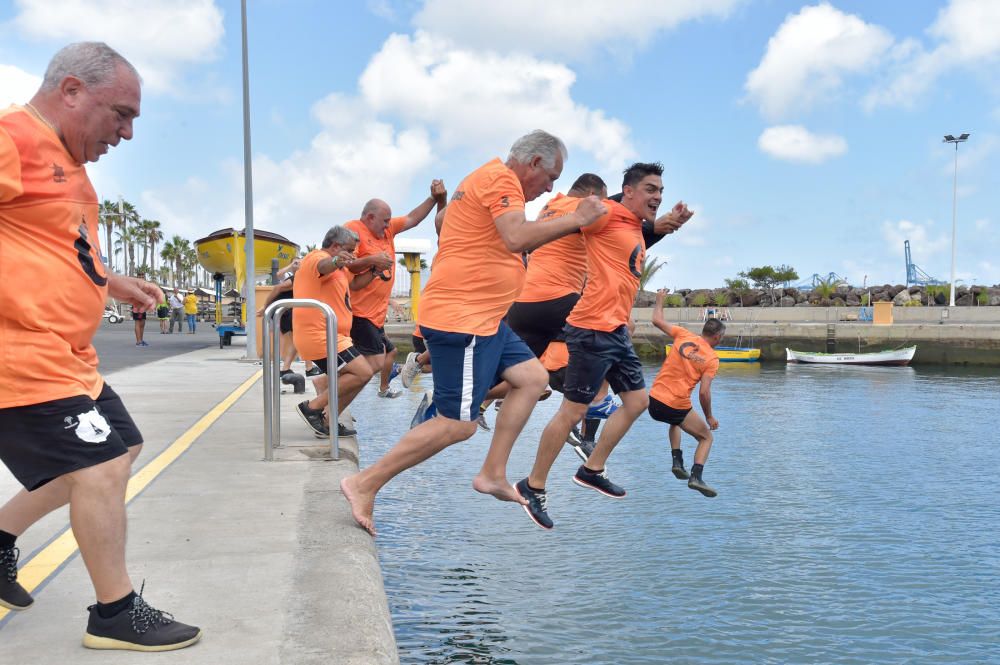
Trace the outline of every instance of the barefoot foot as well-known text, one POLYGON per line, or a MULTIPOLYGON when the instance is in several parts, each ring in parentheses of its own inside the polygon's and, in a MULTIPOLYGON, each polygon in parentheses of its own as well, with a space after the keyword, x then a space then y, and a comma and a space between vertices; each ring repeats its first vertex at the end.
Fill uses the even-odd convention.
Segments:
POLYGON ((490 495, 501 501, 508 501, 518 503, 522 505, 527 505, 527 500, 523 498, 511 484, 505 479, 489 479, 481 475, 477 475, 473 481, 473 488, 478 492, 490 495))
POLYGON ((374 502, 374 495, 369 495, 364 493, 357 489, 354 475, 343 479, 340 483, 340 487, 345 497, 348 501, 351 507, 352 515, 358 524, 374 537, 377 535, 372 517, 374 502))

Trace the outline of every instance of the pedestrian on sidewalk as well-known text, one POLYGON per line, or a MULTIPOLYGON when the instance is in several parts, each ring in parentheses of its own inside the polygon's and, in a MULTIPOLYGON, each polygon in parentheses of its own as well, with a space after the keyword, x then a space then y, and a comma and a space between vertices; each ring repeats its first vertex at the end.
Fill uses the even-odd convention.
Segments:
POLYGON ((169 303, 171 311, 171 316, 168 334, 173 334, 174 324, 176 323, 178 333, 182 332, 183 311, 184 301, 175 287, 169 299, 169 303))
POLYGON ((143 339, 147 315, 146 311, 139 311, 133 308, 131 315, 134 322, 134 333, 136 341, 134 346, 141 347, 146 347, 150 345, 143 339))
POLYGON ((185 297, 183 303, 184 312, 188 327, 188 334, 195 334, 196 330, 196 318, 198 305, 197 300, 197 296, 191 291, 185 297))
MULTIPOLYGON (((134 67, 105 43, 87 42, 68 45, 53 56, 38 91, 28 104, 0 111, 0 265, 18 264, 19 283, 0 283, 0 302, 18 298, 17 312, 0 307, 0 324, 5 346, 19 351, 0 355, 0 459, 25 488, 0 508, 0 605, 18 611, 33 605, 31 594, 18 583, 16 539, 42 517, 69 502, 71 527, 96 594, 82 642, 88 648, 163 651, 185 647, 199 640, 202 631, 150 606, 134 588, 125 564, 126 509, 125 496, 132 463, 141 449, 142 437, 119 396, 102 379, 92 341, 108 296, 127 303, 139 314, 154 308, 164 295, 155 284, 111 272, 101 261, 98 199, 84 167, 133 135, 133 121, 140 112, 140 79, 134 67), (53 288, 23 289, 23 283, 57 285, 53 288)), ((51 658, 22 654, 20 660, 51 658)))
POLYGON ((156 312, 160 327, 160 334, 167 334, 168 325, 170 316, 170 308, 169 303, 165 297, 157 306, 156 312))

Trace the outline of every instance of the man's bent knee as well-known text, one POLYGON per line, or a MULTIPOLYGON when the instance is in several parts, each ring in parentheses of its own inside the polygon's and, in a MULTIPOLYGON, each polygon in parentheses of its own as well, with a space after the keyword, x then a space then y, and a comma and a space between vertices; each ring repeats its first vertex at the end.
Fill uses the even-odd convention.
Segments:
POLYGON ((117 457, 107 461, 71 472, 63 476, 71 486, 85 486, 104 485, 112 487, 126 484, 131 474, 132 456, 128 453, 123 453, 117 457))

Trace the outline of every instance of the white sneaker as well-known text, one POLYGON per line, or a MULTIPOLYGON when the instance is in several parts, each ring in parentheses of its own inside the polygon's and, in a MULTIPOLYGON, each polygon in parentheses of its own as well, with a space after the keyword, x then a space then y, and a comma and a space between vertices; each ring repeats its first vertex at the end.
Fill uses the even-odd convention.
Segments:
POLYGON ((402 384, 405 388, 409 388, 414 380, 421 372, 421 367, 417 360, 418 353, 412 352, 408 354, 404 364, 400 372, 400 379, 402 384))

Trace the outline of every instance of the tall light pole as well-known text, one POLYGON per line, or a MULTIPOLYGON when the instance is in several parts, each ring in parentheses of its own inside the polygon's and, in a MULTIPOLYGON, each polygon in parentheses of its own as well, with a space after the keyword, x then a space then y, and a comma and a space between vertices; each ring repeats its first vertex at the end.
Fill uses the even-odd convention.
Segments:
POLYGON ((950 291, 949 307, 955 307, 955 258, 956 236, 957 191, 957 182, 958 148, 959 143, 967 141, 970 135, 969 133, 963 133, 957 138, 949 134, 944 136, 943 142, 948 143, 953 143, 955 146, 955 162, 953 192, 953 216, 952 241, 950 291))
POLYGON ((255 270, 252 177, 252 160, 250 130, 249 86, 246 0, 242 0, 241 5, 243 97, 244 163, 245 203, 245 244, 246 272, 245 282, 246 298, 246 316, 245 327, 247 344, 245 359, 249 361, 257 360, 256 339, 256 326, 255 270))

